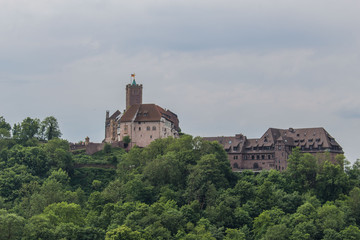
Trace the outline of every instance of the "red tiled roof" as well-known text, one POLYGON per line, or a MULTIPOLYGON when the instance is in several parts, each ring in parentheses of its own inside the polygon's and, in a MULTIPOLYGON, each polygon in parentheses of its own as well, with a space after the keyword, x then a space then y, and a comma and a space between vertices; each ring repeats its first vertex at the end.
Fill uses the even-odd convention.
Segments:
POLYGON ((131 121, 140 122, 151 122, 160 121, 162 117, 166 119, 174 124, 176 129, 178 130, 178 125, 179 121, 176 114, 175 114, 168 110, 165 111, 164 109, 157 105, 153 104, 134 104, 124 113, 120 120, 122 122, 133 122, 131 121))

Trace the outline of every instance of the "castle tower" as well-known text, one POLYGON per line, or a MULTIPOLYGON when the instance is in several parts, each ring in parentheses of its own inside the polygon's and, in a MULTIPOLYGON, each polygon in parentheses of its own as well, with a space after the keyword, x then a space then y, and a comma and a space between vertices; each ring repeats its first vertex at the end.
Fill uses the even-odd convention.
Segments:
POLYGON ((142 88, 143 88, 142 84, 137 84, 135 80, 135 74, 131 74, 132 79, 132 83, 127 85, 126 88, 126 109, 135 104, 142 104, 142 88))

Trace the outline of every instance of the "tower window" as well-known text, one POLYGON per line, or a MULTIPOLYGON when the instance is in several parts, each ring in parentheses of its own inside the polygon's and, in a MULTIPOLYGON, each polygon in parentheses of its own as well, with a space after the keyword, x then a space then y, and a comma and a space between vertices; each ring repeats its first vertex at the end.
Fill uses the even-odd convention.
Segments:
POLYGON ((147 126, 147 131, 150 131, 150 126, 147 126))
POLYGON ((153 126, 152 129, 154 132, 156 130, 156 126, 153 126))

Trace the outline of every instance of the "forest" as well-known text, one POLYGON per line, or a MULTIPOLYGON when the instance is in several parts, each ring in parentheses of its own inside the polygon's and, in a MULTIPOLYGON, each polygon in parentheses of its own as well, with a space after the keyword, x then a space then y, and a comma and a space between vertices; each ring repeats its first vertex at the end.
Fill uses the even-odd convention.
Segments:
POLYGON ((226 153, 220 144, 184 134, 179 139, 170 138, 154 140, 146 149, 135 147, 128 151, 106 145, 102 151, 90 156, 81 150, 70 151, 69 142, 63 139, 57 121, 54 117, 48 117, 43 120, 27 118, 12 127, 0 116, 0 240, 7 239, 96 239, 176 239, 197 240, 202 239, 275 240, 290 239, 294 240, 311 239, 337 240, 344 239, 360 239, 360 161, 350 164, 343 155, 338 155, 334 164, 327 153, 317 155, 303 154, 296 147, 288 160, 288 168, 282 172, 273 170, 256 173, 250 171, 232 172, 226 153))

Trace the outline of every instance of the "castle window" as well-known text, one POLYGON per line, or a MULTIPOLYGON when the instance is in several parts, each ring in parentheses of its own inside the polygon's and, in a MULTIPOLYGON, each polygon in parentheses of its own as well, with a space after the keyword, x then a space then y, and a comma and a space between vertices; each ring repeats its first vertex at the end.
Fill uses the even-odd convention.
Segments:
POLYGON ((237 163, 234 163, 233 166, 235 168, 239 168, 237 163))
POLYGON ((238 159, 238 156, 234 156, 233 159, 236 160, 238 159))
POLYGON ((252 160, 254 160, 254 155, 251 156, 252 160))
POLYGON ((271 159, 271 155, 268 155, 268 159, 271 159))
POLYGON ((238 151, 238 147, 237 146, 235 147, 234 145, 233 149, 234 151, 238 151))
POLYGON ((152 139, 152 135, 150 135, 150 139, 152 139))
POLYGON ((257 154, 256 159, 260 159, 260 156, 258 155, 257 154))
POLYGON ((265 159, 265 155, 260 156, 263 158, 261 159, 265 159))
POLYGON ((139 127, 139 131, 141 131, 141 127, 139 127))
POLYGON ((147 131, 150 131, 150 126, 147 126, 147 131))
MULTIPOLYGON (((153 126, 152 129, 154 132, 156 130, 156 126, 153 126)), ((166 132, 166 127, 165 130, 166 132)))

